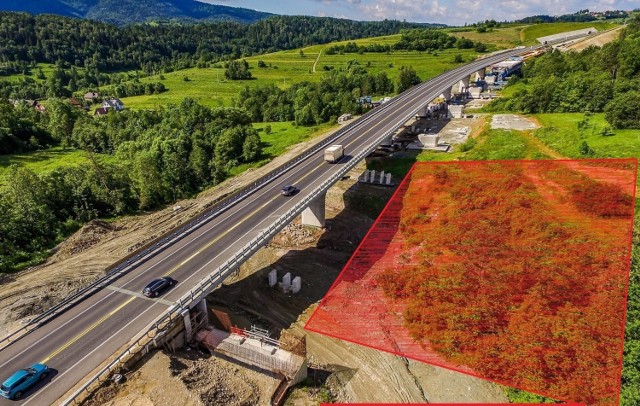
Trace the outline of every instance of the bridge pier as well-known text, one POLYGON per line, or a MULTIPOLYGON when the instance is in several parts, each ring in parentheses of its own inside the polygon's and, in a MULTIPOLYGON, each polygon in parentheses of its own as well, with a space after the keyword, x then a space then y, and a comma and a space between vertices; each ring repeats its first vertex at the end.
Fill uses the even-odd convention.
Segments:
POLYGON ((325 204, 326 192, 325 192, 312 201, 310 203, 308 207, 303 210, 302 215, 302 224, 322 228, 324 228, 325 224, 325 204))
POLYGON ((484 80, 486 76, 486 69, 482 69, 476 72, 476 81, 480 80, 484 80))
POLYGON ((468 76, 459 81, 459 89, 460 93, 466 93, 468 90, 470 81, 470 77, 468 76))
MULTIPOLYGON (((191 312, 186 309, 180 314, 183 318, 185 331, 185 337, 187 337, 187 341, 192 337, 195 332, 193 330, 199 326, 193 326, 193 321, 191 317, 191 312)), ((207 314, 207 308, 206 299, 204 298, 193 306, 193 309, 197 315, 198 314, 204 315, 204 317, 208 317, 207 314)))
POLYGON ((453 87, 446 89, 441 95, 442 98, 444 98, 444 100, 448 102, 449 101, 451 100, 452 92, 453 87))

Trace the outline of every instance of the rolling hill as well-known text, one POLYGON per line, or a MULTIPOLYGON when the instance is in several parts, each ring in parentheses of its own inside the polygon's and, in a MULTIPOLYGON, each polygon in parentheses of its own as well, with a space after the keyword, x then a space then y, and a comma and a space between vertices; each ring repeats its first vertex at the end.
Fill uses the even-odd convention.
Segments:
POLYGON ((119 25, 139 22, 154 21, 206 21, 229 20, 245 23, 252 23, 270 16, 271 14, 248 9, 209 4, 194 0, 49 0, 45 2, 38 0, 3 0, 0 4, 0 11, 21 11, 33 14, 55 14, 70 17, 93 19, 119 25))

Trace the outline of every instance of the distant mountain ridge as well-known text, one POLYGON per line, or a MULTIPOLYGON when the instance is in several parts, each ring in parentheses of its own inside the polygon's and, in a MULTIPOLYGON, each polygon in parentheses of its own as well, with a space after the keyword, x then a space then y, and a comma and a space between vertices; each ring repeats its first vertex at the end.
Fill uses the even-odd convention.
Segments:
POLYGON ((45 0, 1 0, 0 5, 0 11, 21 11, 33 14, 55 14, 70 17, 93 19, 119 25, 141 22, 154 21, 210 21, 229 20, 244 23, 252 23, 273 15, 268 13, 248 9, 209 4, 194 0, 45 0))

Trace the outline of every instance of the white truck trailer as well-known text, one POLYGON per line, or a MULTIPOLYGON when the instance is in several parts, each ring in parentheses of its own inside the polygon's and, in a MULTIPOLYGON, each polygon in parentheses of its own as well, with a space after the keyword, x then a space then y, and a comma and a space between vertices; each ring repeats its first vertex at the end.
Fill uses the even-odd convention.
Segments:
POLYGON ((330 163, 334 163, 340 160, 344 155, 344 150, 343 145, 332 145, 326 149, 324 153, 324 159, 325 161, 330 163))

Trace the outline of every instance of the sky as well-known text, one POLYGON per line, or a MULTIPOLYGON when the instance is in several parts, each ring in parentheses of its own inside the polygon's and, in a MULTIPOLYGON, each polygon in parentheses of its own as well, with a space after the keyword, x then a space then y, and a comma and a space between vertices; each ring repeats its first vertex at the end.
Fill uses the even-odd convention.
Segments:
POLYGON ((420 22, 445 23, 451 25, 461 25, 492 19, 499 21, 512 20, 528 16, 541 14, 558 15, 572 13, 585 8, 594 11, 599 11, 620 9, 625 10, 640 8, 640 0, 472 0, 199 0, 209 3, 248 8, 279 14, 339 17, 357 20, 374 20, 393 19, 420 22))

